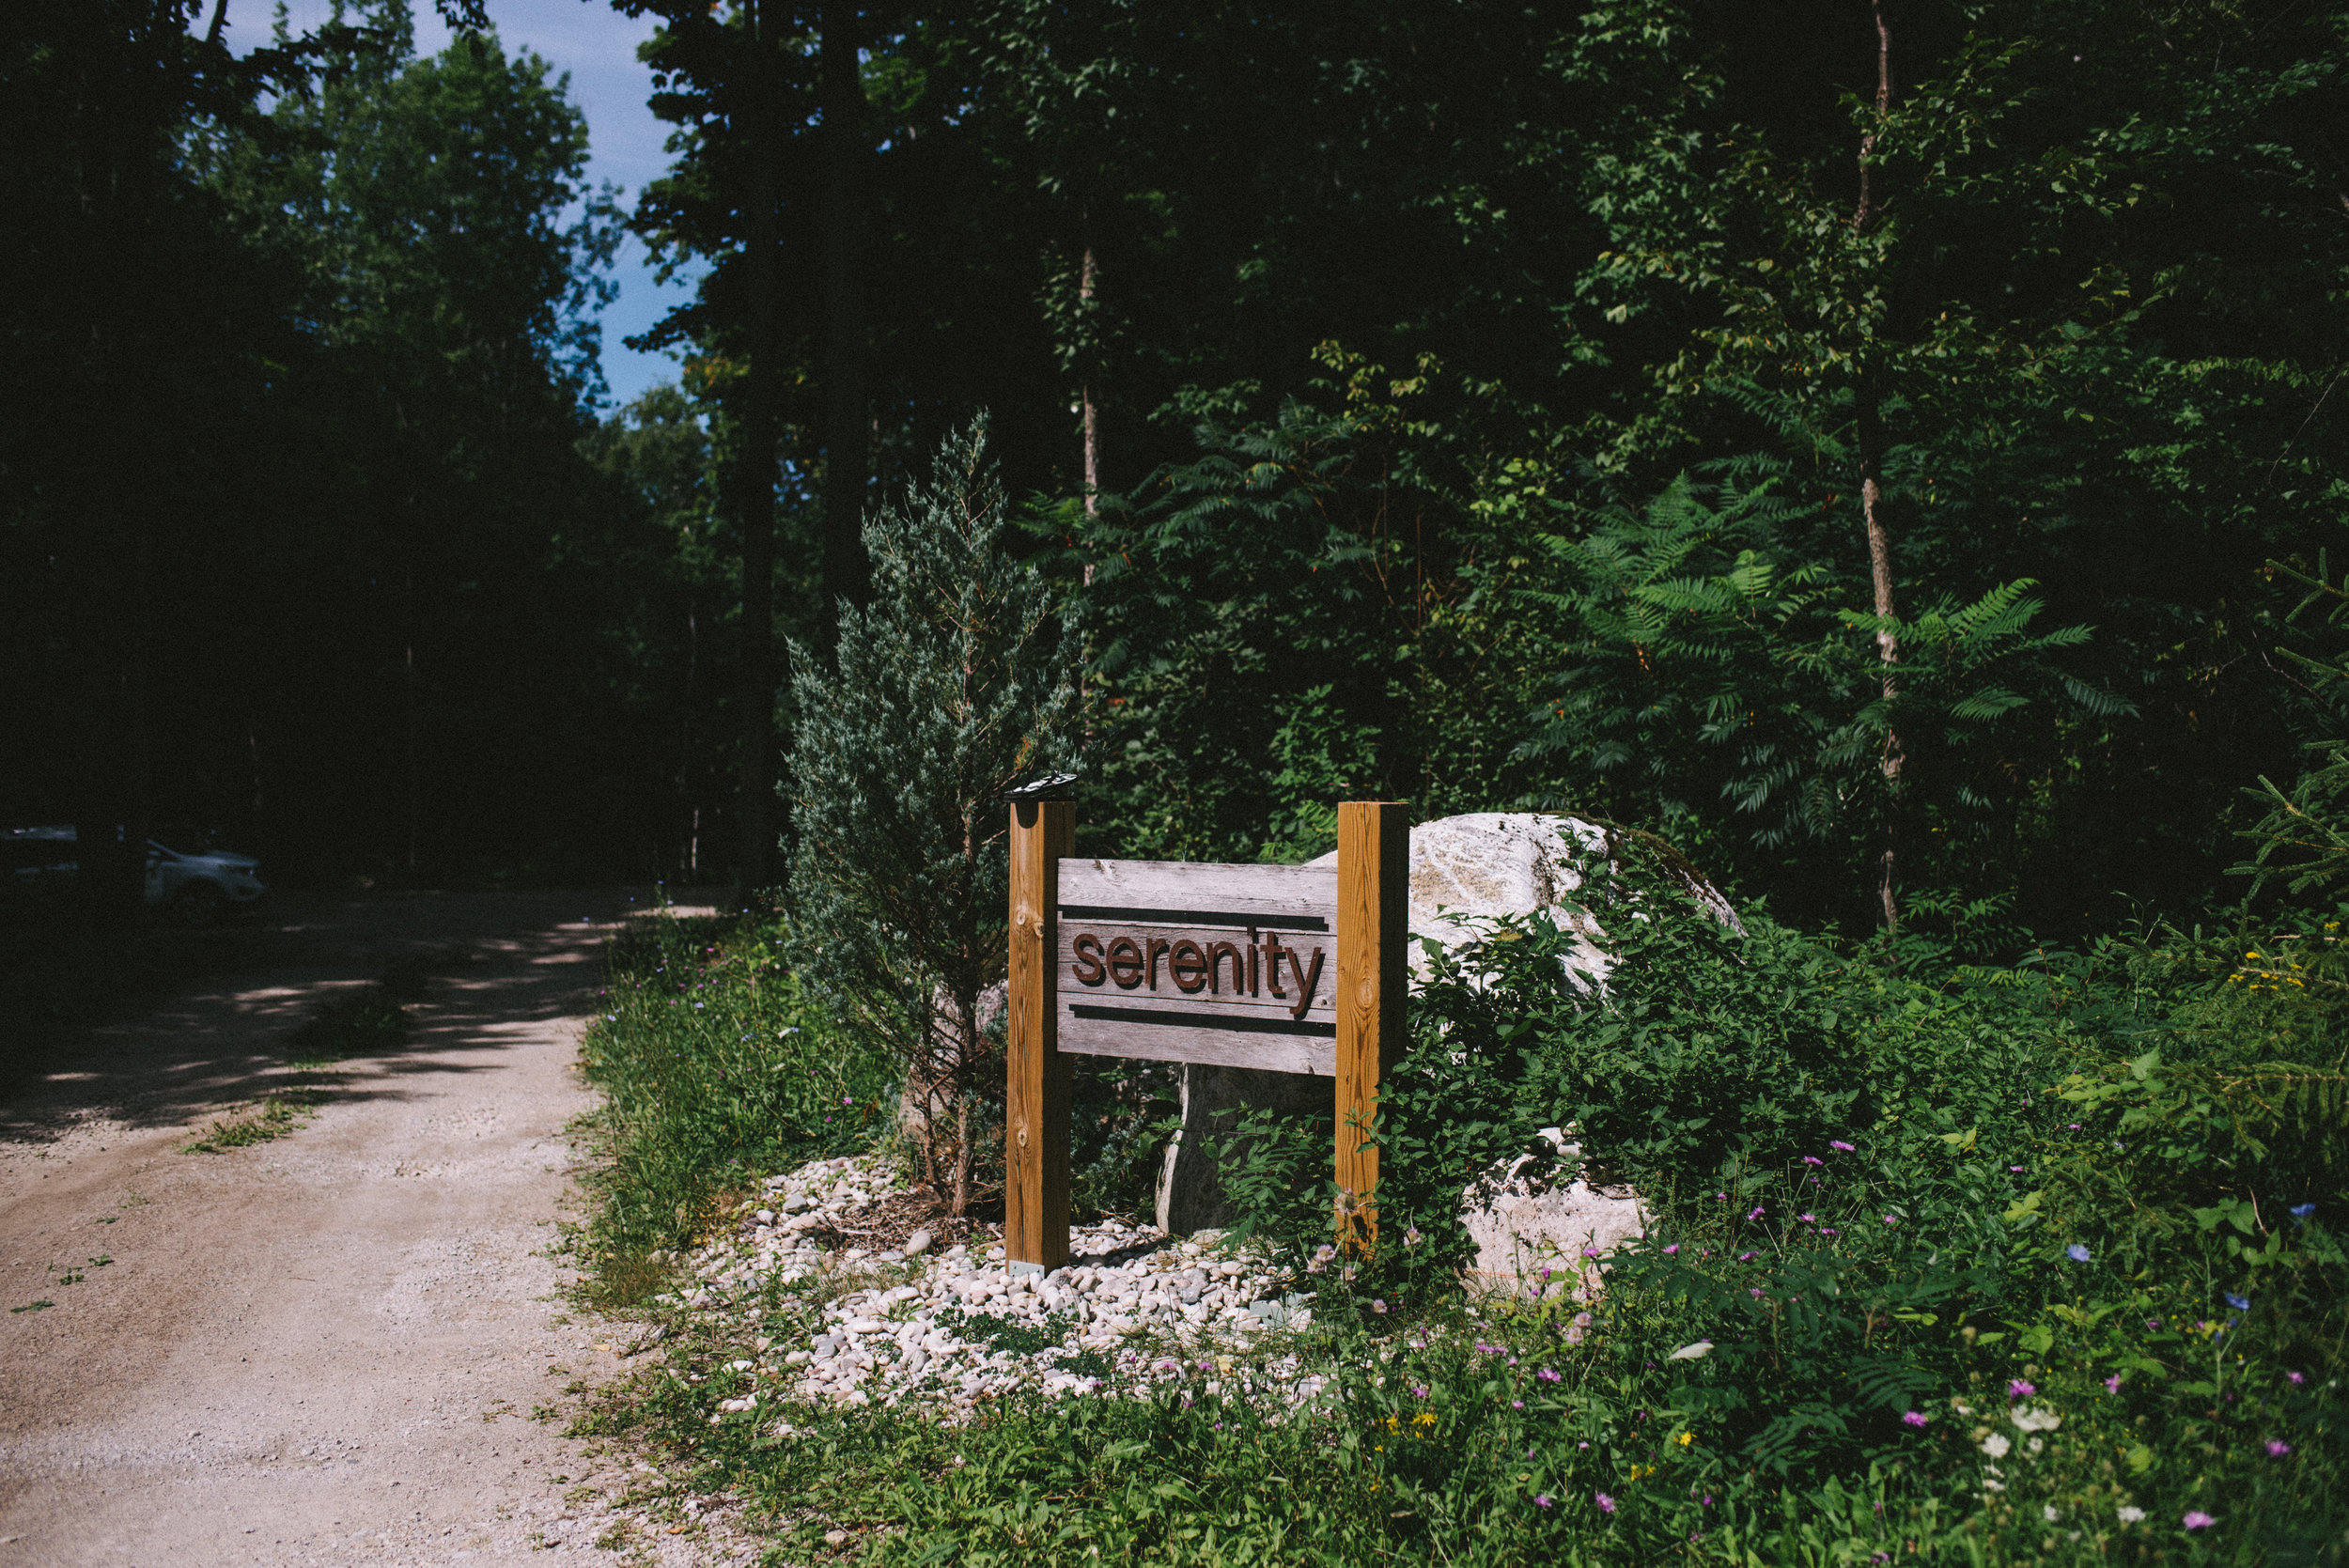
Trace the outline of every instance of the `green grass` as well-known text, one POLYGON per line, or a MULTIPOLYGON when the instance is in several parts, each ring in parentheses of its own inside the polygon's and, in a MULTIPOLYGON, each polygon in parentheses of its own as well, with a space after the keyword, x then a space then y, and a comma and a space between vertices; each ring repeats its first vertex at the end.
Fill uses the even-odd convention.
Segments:
POLYGON ((637 921, 613 943, 601 1009, 583 1043, 587 1076, 604 1092, 604 1104, 583 1128, 597 1157, 588 1178, 599 1202, 584 1240, 597 1295, 606 1305, 640 1302, 668 1277, 664 1255, 704 1234, 725 1198, 756 1176, 801 1161, 867 1147, 894 1104, 887 1063, 863 1042, 836 1028, 772 956, 781 932, 772 920, 657 918, 637 921))
POLYGON ((202 1136, 181 1146, 182 1154, 213 1154, 271 1141, 297 1129, 312 1111, 299 1091, 268 1098, 250 1115, 216 1119, 202 1136))

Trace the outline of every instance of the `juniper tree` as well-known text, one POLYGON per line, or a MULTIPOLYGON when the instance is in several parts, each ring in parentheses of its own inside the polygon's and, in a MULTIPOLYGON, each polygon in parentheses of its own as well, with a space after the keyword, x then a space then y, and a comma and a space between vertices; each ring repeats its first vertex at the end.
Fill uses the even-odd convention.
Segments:
POLYGON ((972 1099, 997 1052, 981 1017, 982 998, 1006 974, 1006 790, 1037 770, 1073 763, 1081 731, 1074 609, 1057 607, 1041 575, 1003 551, 1004 496, 987 456, 985 416, 942 442, 929 482, 867 516, 862 535, 873 567, 870 605, 840 604, 834 669, 793 647, 799 727, 793 761, 795 849, 790 882, 795 963, 854 1025, 871 1031, 896 1057, 920 1122, 927 1178, 958 1216, 970 1203, 974 1149, 972 1099))

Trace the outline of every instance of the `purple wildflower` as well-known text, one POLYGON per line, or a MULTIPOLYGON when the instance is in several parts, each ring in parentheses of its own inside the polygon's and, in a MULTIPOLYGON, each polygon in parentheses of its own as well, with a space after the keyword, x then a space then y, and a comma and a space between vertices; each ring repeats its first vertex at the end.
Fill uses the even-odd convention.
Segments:
POLYGON ((2008 1390, 2010 1397, 2028 1397, 2036 1393, 2035 1386, 2030 1382, 2019 1379, 2010 1380, 2008 1390))
POLYGON ((1609 1495, 1603 1492, 1596 1492, 1594 1498, 1601 1511, 1610 1514, 1616 1511, 1616 1501, 1609 1495))
POLYGON ((2271 1439, 2264 1446, 2271 1458, 2280 1458, 2289 1454, 2293 1450, 2289 1444, 2280 1440, 2271 1439))
POLYGON ((1834 1140, 1829 1142, 1830 1149, 1842 1152, 1856 1152, 1855 1144, 1840 1140, 1834 1140))
POLYGON ((1912 1410, 1905 1413, 1901 1418, 1904 1423, 1912 1427, 1921 1428, 1927 1425, 1929 1420, 1923 1413, 1912 1410))
POLYGON ((1533 1501, 1536 1508, 1548 1509, 1554 1504, 1554 1498, 1549 1495, 1545 1493, 1536 1496, 1533 1501))
POLYGON ((2185 1529, 2195 1529, 2209 1528, 2217 1523, 2214 1516, 2202 1511, 2197 1510, 2186 1512, 2182 1521, 2185 1529))

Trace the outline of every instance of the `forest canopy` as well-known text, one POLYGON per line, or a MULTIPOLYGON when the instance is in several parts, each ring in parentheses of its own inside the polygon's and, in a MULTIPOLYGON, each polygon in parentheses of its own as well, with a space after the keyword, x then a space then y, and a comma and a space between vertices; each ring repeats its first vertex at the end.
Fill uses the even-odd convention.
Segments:
POLYGON ((472 15, 441 54, 419 58, 402 0, 348 6, 330 27, 235 58, 191 4, 109 0, 0 24, 8 170, 22 196, 5 298, 6 803, 11 821, 203 823, 311 877, 737 877, 754 895, 783 880, 792 645, 826 657, 834 604, 867 593, 860 520, 985 410, 1031 552, 1086 610, 1093 712, 1081 813, 1088 846, 1155 857, 1299 859, 1327 848, 1337 798, 1406 798, 1423 815, 1530 804, 1655 829, 1718 877, 1802 924, 1998 954, 2239 896, 2240 831, 2296 788, 2311 745, 2340 737, 2335 628, 2311 607, 2343 514, 2349 354, 2349 7, 2012 0, 1819 8, 1633 0, 1565 8, 1482 4, 804 6, 636 1, 674 162, 624 207, 585 186, 585 123, 562 81, 472 15), (677 383, 614 409, 594 371, 594 312, 621 225, 704 281, 645 341, 679 356, 677 383))

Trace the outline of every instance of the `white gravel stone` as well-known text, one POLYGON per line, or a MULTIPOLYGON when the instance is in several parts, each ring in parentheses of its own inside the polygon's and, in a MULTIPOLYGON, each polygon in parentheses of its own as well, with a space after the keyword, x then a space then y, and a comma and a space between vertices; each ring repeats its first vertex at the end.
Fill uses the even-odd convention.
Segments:
POLYGON ((849 1405, 919 1403, 949 1421, 966 1421, 1021 1386, 1066 1398, 1133 1389, 1177 1375, 1213 1346, 1237 1347, 1269 1324, 1299 1328, 1311 1318, 1300 1296, 1279 1300, 1280 1282, 1258 1260, 1222 1256, 1214 1232, 1174 1243, 1155 1230, 1111 1222, 1071 1231, 1072 1262, 1048 1275, 1010 1273, 1002 1247, 982 1236, 938 1250, 934 1234, 917 1232, 901 1252, 848 1248, 827 1255, 803 1237, 890 1189, 889 1172, 878 1157, 817 1162, 762 1184, 771 1208, 741 1212, 744 1226, 780 1216, 780 1229, 745 1230, 740 1246, 721 1237, 688 1261, 708 1283, 689 1300, 701 1311, 739 1312, 757 1307, 768 1285, 828 1280, 848 1287, 763 1320, 758 1360, 730 1364, 710 1386, 714 1422, 754 1418, 764 1390, 849 1405), (1015 1352, 999 1343, 1007 1332, 1058 1329, 1043 1348, 1015 1352), (1064 1364, 1080 1354, 1099 1358, 1112 1372, 1106 1386, 1092 1363, 1080 1373, 1064 1364))

